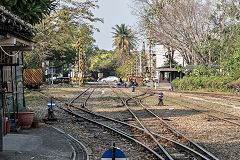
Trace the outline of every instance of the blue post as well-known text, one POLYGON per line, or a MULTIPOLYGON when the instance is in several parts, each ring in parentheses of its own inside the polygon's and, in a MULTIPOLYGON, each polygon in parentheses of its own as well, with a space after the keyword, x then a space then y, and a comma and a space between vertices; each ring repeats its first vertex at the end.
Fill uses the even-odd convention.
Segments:
POLYGON ((136 85, 132 84, 132 92, 135 92, 135 86, 136 85))
POLYGON ((171 83, 170 81, 171 91, 173 91, 173 85, 171 83))
POLYGON ((126 89, 127 85, 126 81, 124 81, 124 82, 124 86, 126 89))
POLYGON ((163 104, 163 93, 159 93, 158 95, 159 103, 158 101, 158 106, 164 105, 163 104))
POLYGON ((56 116, 55 118, 53 107, 55 106, 54 100, 53 102, 53 98, 51 95, 51 99, 49 103, 48 101, 48 113, 47 120, 57 120, 56 116))

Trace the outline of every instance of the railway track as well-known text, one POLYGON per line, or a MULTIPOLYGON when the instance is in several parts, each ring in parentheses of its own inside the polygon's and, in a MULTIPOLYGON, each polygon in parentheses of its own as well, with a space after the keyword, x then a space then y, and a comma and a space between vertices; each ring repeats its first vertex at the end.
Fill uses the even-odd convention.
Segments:
MULTIPOLYGON (((95 110, 103 113, 103 114, 108 116, 108 111, 109 112, 113 112, 109 115, 113 118, 107 117, 106 117, 100 114, 94 112, 88 109, 88 103, 79 102, 77 101, 73 101, 72 106, 68 104, 73 100, 67 102, 67 106, 63 108, 67 109, 67 111, 69 107, 74 113, 80 114, 80 115, 104 124, 108 126, 110 126, 106 120, 110 121, 114 121, 117 123, 125 123, 134 130, 139 130, 135 133, 137 136, 141 136, 141 134, 144 134, 144 130, 142 127, 136 126, 137 124, 133 122, 133 118, 130 119, 130 117, 134 117, 129 114, 122 113, 122 109, 120 109, 124 106, 113 103, 115 105, 110 107, 111 108, 116 108, 116 110, 108 109, 107 108, 109 107, 105 107, 102 109, 98 109, 98 107, 92 106, 94 105, 96 100, 102 101, 103 104, 101 105, 103 108, 105 101, 107 105, 108 104, 110 103, 107 103, 113 100, 117 100, 116 102, 120 102, 114 95, 112 100, 112 97, 106 90, 108 91, 110 90, 105 87, 105 89, 104 89, 96 87, 97 92, 93 97, 93 101, 92 99, 90 103, 89 101, 90 106, 89 107, 95 110), (111 114, 119 110, 121 110, 121 115, 126 115, 126 119, 125 116, 118 116, 117 115, 117 119, 112 119, 116 118, 113 114, 111 114), (101 92, 105 90, 106 93, 106 95, 102 94, 103 98, 97 98, 100 93, 101 96, 101 92), (93 118, 91 114, 95 114, 96 114, 95 118, 94 116, 93 118), (90 112, 92 113, 90 114, 86 114, 85 112, 90 112), (80 110, 85 113, 82 113, 77 110, 80 110), (117 122, 120 118, 122 121, 117 122), (78 103, 82 103, 79 106, 78 103), (106 110, 107 112, 102 112, 106 110), (98 117, 102 117, 103 118, 98 118, 98 117), (132 123, 130 124, 127 123, 132 123)), ((88 122, 82 118, 76 118, 77 116, 76 115, 73 121, 72 119, 73 125, 75 120, 76 120, 76 124, 80 123, 82 127, 83 126, 89 126, 90 130, 89 129, 90 133, 92 128, 94 129, 92 133, 97 133, 98 135, 102 134, 107 135, 114 135, 111 140, 115 140, 115 136, 120 137, 118 133, 112 133, 115 131, 111 131, 109 132, 104 129, 103 131, 102 129, 107 127, 102 127, 98 128, 94 122, 88 122)), ((127 99, 131 99, 126 102, 131 106, 130 107, 137 104, 138 101, 141 102, 141 99, 151 96, 157 93, 155 93, 148 91, 148 93, 144 92, 137 92, 142 94, 140 94, 131 98, 124 98, 125 103, 127 99), (137 100, 133 100, 133 99, 133 98, 137 100)), ((166 141, 168 145, 169 144, 172 145, 171 139, 172 140, 177 140, 173 138, 163 134, 159 135, 160 133, 154 130, 150 130, 154 137, 155 136, 163 145, 163 147, 165 142, 163 143, 160 141, 166 141)), ((164 158, 166 159, 159 151, 155 144, 153 147, 150 145, 145 141, 148 146, 149 147, 154 151, 164 158)), ((186 145, 185 150, 189 150, 188 152, 189 152, 195 156, 191 151, 191 150, 196 152, 200 154, 204 156, 204 154, 201 154, 200 151, 197 152, 197 149, 194 150, 192 146, 188 145, 186 145)), ((124 143, 132 144, 133 142, 123 140, 119 145, 122 147, 125 146, 124 143)), ((78 97, 80 98, 78 99, 84 99, 88 97, 87 95, 83 95, 78 97)), ((146 152, 146 155, 150 154, 155 155, 149 152, 151 151, 142 151, 141 154, 146 152)), ((180 148, 183 146, 181 141, 178 143, 180 144, 178 148, 180 148)), ((90 93, 93 90, 91 89, 90 88, 86 94, 90 93)), ((111 124, 112 128, 116 128, 115 125, 111 124)), ((65 98, 64 103, 62 101, 62 105, 66 103, 66 99, 65 98)), ((119 129, 124 131, 123 127, 119 127, 119 129)), ((199 157, 194 159, 206 159, 204 158, 199 158, 200 156, 199 157)), ((66 120, 70 122, 72 121, 68 118, 66 120)), ((159 159, 159 158, 155 156, 156 157, 152 159, 159 159)), ((138 148, 141 150, 142 147, 135 147, 138 148)), ((208 160, 213 158, 209 158, 205 156, 208 160)), ((129 131, 129 135, 131 136, 132 135, 129 131)), ((64 112, 58 112, 61 114, 64 112)), ((166 117, 166 121, 169 120, 166 117)), ((74 127, 72 128, 78 128, 76 127, 78 126, 74 127)), ((138 157, 143 157, 142 155, 138 157)), ((98 138, 101 139, 101 136, 98 138)), ((154 96, 155 98, 158 96, 154 96)), ((149 140, 149 137, 145 137, 148 138, 149 140)), ((149 98, 152 99, 152 97, 149 98)), ((168 96, 167 99, 169 99, 168 96)), ((152 101, 149 102, 152 103, 152 101)), ((190 106, 189 103, 188 106, 190 106)), ((120 96, 123 97, 125 96, 120 96)), ((155 104, 150 104, 153 105, 155 104)), ((134 154, 129 154, 132 155, 134 154)))
MULTIPOLYGON (((179 148, 186 151, 191 153, 193 155, 199 159, 210 159, 186 146, 179 143, 168 138, 164 137, 152 132, 147 132, 148 134, 146 135, 146 129, 142 128, 111 118, 95 113, 87 109, 86 106, 87 101, 94 90, 92 90, 90 94, 87 96, 85 101, 83 101, 81 105, 77 107, 72 105, 74 104, 79 97, 84 95, 88 89, 87 90, 83 92, 76 98, 70 101, 71 102, 67 104, 67 109, 62 107, 59 107, 70 114, 75 116, 76 117, 80 118, 92 123, 99 125, 119 134, 130 140, 134 141, 142 146, 147 150, 153 154, 159 159, 171 159, 167 157, 162 157, 157 151, 156 146, 150 146, 154 148, 152 149, 143 143, 146 143, 146 136, 149 136, 149 134, 155 135, 153 136, 157 138, 158 138, 173 144, 179 148), (85 113, 84 114, 80 113, 76 113, 76 109, 81 111, 85 113), (139 131, 141 132, 145 132, 145 135, 140 135, 139 131), (118 124, 113 126, 112 122, 114 122, 118 124), (133 129, 138 130, 137 134, 136 131, 133 132, 133 129), (69 109, 69 107, 73 108, 75 109, 69 109), (111 121, 111 124, 109 124, 109 121, 111 121), (100 117, 102 118, 104 119, 100 119, 100 117), (121 124, 122 126, 118 125, 121 124), (88 115, 85 114, 88 113, 88 115), (109 127, 112 126, 114 127, 109 127)), ((187 159, 194 159, 193 157, 191 158, 188 157, 187 159)), ((176 159, 178 158, 173 158, 176 159)))
MULTIPOLYGON (((176 104, 184 107, 207 115, 223 121, 229 123, 239 126, 240 126, 240 116, 237 116, 230 113, 218 110, 208 107, 205 105, 196 104, 195 102, 192 102, 181 99, 183 98, 172 97, 171 99, 169 98, 166 100, 174 104, 176 104)), ((151 89, 150 89, 146 92, 149 92, 149 94, 156 94, 156 91, 154 91, 151 89)), ((176 92, 179 93, 196 94, 200 92, 176 92)), ((207 93, 203 92, 203 96, 204 95, 215 95, 211 93, 207 93)), ((225 94, 217 94, 217 96, 220 95, 220 96, 225 94)), ((216 96, 212 96, 214 97, 216 96)))
MULTIPOLYGON (((206 96, 208 97, 212 97, 217 98, 226 99, 234 101, 240 102, 240 96, 237 92, 236 94, 231 93, 233 94, 227 93, 220 93, 210 92, 206 92, 190 91, 175 91, 165 90, 157 89, 154 91, 163 92, 167 92, 182 93, 186 94, 195 95, 206 97, 206 96)), ((150 90, 152 90, 151 88, 150 90)))
POLYGON ((89 154, 87 148, 80 142, 76 139, 70 135, 59 129, 55 127, 52 127, 55 129, 66 137, 69 141, 72 146, 73 151, 74 151, 71 158, 73 160, 89 160, 89 154))
MULTIPOLYGON (((193 147, 196 150, 203 154, 207 157, 211 159, 219 159, 213 155, 203 148, 179 132, 158 116, 151 111, 147 109, 147 107, 141 103, 141 100, 137 100, 136 97, 131 97, 127 99, 126 98, 126 102, 132 100, 133 100, 140 105, 143 110, 135 110, 135 112, 145 111, 149 112, 146 114, 142 113, 137 115, 139 115, 139 117, 148 117, 150 113, 153 117, 151 120, 155 119, 156 120, 155 124, 159 124, 159 121, 162 123, 160 124, 166 127, 166 129, 161 132, 161 135, 165 135, 168 136, 169 134, 168 130, 175 134, 175 141, 179 141, 180 139, 180 143, 184 143, 188 145, 189 147, 193 147)), ((128 107, 130 113, 132 114, 132 109, 136 108, 136 107, 130 107, 129 109, 128 107)), ((169 138, 173 139, 174 138, 173 136, 169 137, 169 138)), ((141 126, 143 125, 142 123, 141 126)), ((147 123, 146 126, 148 125, 147 123)), ((161 127, 163 126, 159 126, 161 127)))
MULTIPOLYGON (((240 102, 240 96, 236 94, 223 94, 219 93, 203 92, 187 91, 172 91, 176 93, 181 93, 195 95, 206 97, 207 95, 207 97, 211 97, 223 99, 227 99, 228 100, 240 102)), ((171 90, 170 92, 172 92, 171 90)))
POLYGON ((209 107, 197 104, 196 103, 182 100, 182 99, 177 101, 177 98, 173 99, 175 100, 171 99, 171 100, 169 99, 167 100, 174 104, 176 104, 195 111, 198 112, 202 113, 215 118, 221 120, 235 125, 240 126, 240 117, 229 113, 217 110, 214 109, 209 107), (194 106, 196 107, 193 107, 194 106))
POLYGON ((121 123, 116 122, 116 120, 114 125, 113 123, 114 121, 110 121, 105 118, 93 113, 86 109, 85 109, 87 102, 87 101, 92 93, 93 93, 94 89, 91 92, 86 98, 85 100, 81 102, 80 106, 76 106, 72 105, 80 102, 76 100, 80 98, 81 95, 81 99, 83 99, 83 95, 86 95, 87 89, 76 97, 76 98, 72 100, 68 103, 65 105, 67 105, 67 109, 59 106, 58 107, 63 110, 70 114, 89 122, 93 123, 97 125, 105 128, 124 137, 129 140, 133 141, 138 144, 145 148, 147 150, 154 155, 159 159, 164 159, 162 156, 157 153, 157 152, 146 145, 144 144, 146 140, 147 139, 148 139, 146 135, 142 136, 138 135, 140 134, 132 130, 132 128, 122 123, 122 125, 118 125, 121 123))

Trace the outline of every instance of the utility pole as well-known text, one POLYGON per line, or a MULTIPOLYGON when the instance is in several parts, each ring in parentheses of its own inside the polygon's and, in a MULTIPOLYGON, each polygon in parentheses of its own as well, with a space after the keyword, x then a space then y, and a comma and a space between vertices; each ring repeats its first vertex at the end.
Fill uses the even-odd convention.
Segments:
POLYGON ((170 68, 172 68, 172 49, 169 49, 169 58, 170 68))
POLYGON ((141 77, 142 73, 142 52, 140 50, 139 59, 139 69, 138 69, 140 77, 141 77))

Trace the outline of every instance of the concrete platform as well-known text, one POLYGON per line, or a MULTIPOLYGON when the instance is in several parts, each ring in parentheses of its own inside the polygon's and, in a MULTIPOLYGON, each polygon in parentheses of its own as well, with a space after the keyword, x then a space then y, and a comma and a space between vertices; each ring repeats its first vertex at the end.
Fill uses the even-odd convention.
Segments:
POLYGON ((51 127, 42 127, 37 129, 23 130, 23 133, 19 134, 13 134, 11 133, 5 136, 3 140, 3 152, 0 152, 0 160, 35 160, 33 159, 40 160, 68 160, 73 159, 75 150, 72 145, 72 144, 68 138, 62 133, 55 129, 51 127))

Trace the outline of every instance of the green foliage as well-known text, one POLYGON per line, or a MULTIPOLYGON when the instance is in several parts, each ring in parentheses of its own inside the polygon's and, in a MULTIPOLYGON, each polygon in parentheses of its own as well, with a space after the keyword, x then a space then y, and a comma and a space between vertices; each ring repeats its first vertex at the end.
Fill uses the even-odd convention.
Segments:
MULTIPOLYGON (((186 71, 186 76, 182 79, 176 78, 178 79, 173 80, 172 83, 175 89, 182 90, 199 90, 203 89, 211 91, 217 91, 215 90, 222 91, 231 91, 235 88, 240 86, 240 34, 240 30, 238 27, 238 31, 237 33, 231 41, 231 42, 228 46, 228 54, 229 56, 224 59, 220 66, 216 67, 211 67, 207 65, 202 65, 197 67, 192 71, 186 71)), ((216 45, 215 47, 220 46, 216 43, 212 43, 216 45)), ((226 52, 226 49, 222 52, 226 52)), ((180 69, 180 67, 177 68, 180 69)))
POLYGON ((121 65, 117 68, 116 72, 116 76, 121 77, 125 77, 125 79, 127 74, 128 74, 127 70, 128 68, 128 64, 123 64, 125 65, 121 65))
POLYGON ((119 60, 117 51, 109 51, 96 48, 95 48, 89 60, 90 67, 89 68, 89 69, 92 74, 94 78, 97 78, 97 73, 103 73, 104 77, 111 76, 109 75, 114 75, 118 77, 126 77, 127 73, 127 68, 129 67, 127 63, 123 64, 122 65, 120 60, 119 60))
POLYGON ((177 78, 176 79, 172 81, 172 86, 173 84, 174 89, 181 90, 201 90, 203 89, 211 91, 225 91, 229 89, 229 85, 232 81, 231 77, 221 76, 212 76, 201 75, 197 76, 186 76, 181 79, 177 78))
POLYGON ((112 32, 114 40, 113 45, 116 46, 116 50, 120 55, 121 53, 120 59, 121 57, 123 64, 126 59, 127 59, 126 57, 130 55, 130 50, 134 49, 134 48, 136 45, 136 36, 132 29, 128 26, 124 24, 119 25, 121 26, 117 25, 111 28, 115 31, 113 32, 112 32))
POLYGON ((224 72, 224 76, 225 75, 232 77, 235 81, 236 80, 240 78, 240 28, 239 26, 238 32, 232 41, 231 45, 231 49, 229 49, 231 54, 225 59, 221 65, 222 68, 224 72))
POLYGON ((222 75, 222 72, 216 67, 211 67, 207 65, 197 66, 194 70, 190 71, 188 71, 188 74, 181 79, 177 78, 174 80, 172 82, 173 87, 178 90, 203 90, 201 89, 212 91, 224 91, 228 90, 230 85, 233 80, 232 77, 222 75))
POLYGON ((29 53, 25 56, 25 62, 24 66, 27 68, 37 67, 41 67, 41 62, 48 60, 54 62, 55 66, 64 66, 66 70, 69 64, 74 64, 74 60, 76 53, 76 41, 80 38, 80 42, 84 45, 84 49, 88 58, 92 54, 94 46, 93 44, 95 41, 93 35, 94 28, 92 25, 88 24, 86 20, 93 21, 99 21, 100 19, 94 17, 90 10, 92 8, 96 6, 90 1, 84 2, 78 2, 72 1, 68 1, 71 3, 62 4, 60 8, 53 12, 52 11, 50 15, 46 15, 40 24, 35 25, 35 29, 37 32, 37 36, 33 39, 36 43, 35 50, 29 53), (70 5, 74 3, 74 6, 70 5))
POLYGON ((171 60, 171 65, 177 65, 179 63, 173 59, 170 60, 169 58, 168 60, 164 61, 164 66, 170 66, 170 62, 171 60))
POLYGON ((201 75, 210 76, 214 76, 218 74, 218 71, 216 67, 211 67, 208 65, 199 65, 201 66, 197 66, 194 71, 194 75, 193 76, 201 75))
POLYGON ((119 25, 121 26, 117 25, 111 28, 115 31, 113 32, 112 32, 114 40, 114 45, 118 47, 119 48, 121 48, 121 45, 124 44, 127 48, 128 49, 133 49, 135 47, 136 43, 136 38, 134 33, 129 26, 128 26, 124 24, 119 25))
POLYGON ((40 22, 43 17, 44 14, 49 14, 51 10, 52 10, 55 8, 56 4, 56 0, 1 0, 0 3, 0 4, 13 13, 18 16, 25 21, 31 24, 35 24, 40 22))
POLYGON ((94 52, 90 58, 89 61, 90 66, 89 69, 90 72, 93 73, 95 78, 97 77, 97 73, 103 73, 104 77, 112 75, 115 75, 115 73, 117 66, 117 61, 115 57, 115 52, 113 51, 101 50, 97 48, 92 52, 94 52))

